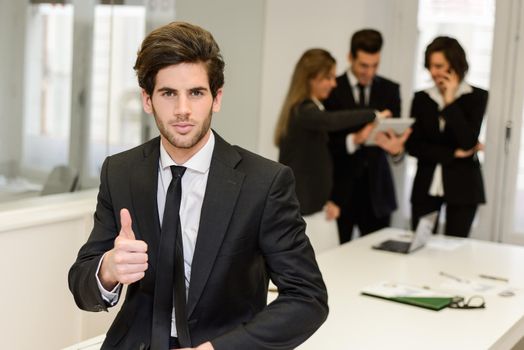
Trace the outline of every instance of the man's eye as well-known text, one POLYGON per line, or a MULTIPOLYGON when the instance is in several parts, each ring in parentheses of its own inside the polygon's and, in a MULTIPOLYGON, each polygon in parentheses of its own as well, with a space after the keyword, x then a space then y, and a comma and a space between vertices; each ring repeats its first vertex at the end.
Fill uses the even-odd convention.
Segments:
POLYGON ((203 92, 199 90, 194 90, 190 92, 191 96, 202 96, 203 94, 203 92))
POLYGON ((171 97, 175 95, 173 91, 164 91, 162 94, 162 96, 171 97))

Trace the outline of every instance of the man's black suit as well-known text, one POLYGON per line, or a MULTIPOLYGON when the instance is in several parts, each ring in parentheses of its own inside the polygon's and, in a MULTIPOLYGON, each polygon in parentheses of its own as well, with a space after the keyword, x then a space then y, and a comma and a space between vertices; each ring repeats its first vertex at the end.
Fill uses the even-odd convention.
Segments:
MULTIPOLYGON (((375 146, 361 146, 354 154, 348 154, 346 147, 346 136, 359 130, 353 128, 338 132, 330 133, 330 147, 334 163, 334 180, 333 199, 341 208, 341 214, 338 222, 340 239, 341 243, 350 241, 354 225, 358 225, 360 232, 364 235, 389 225, 391 213, 397 208, 396 196, 391 171, 386 154, 383 150, 375 146)), ((399 85, 382 77, 375 76, 371 86, 368 107, 380 111, 388 108, 396 118, 400 116, 400 98, 399 85)), ((356 104, 347 74, 337 77, 337 85, 325 102, 327 110, 356 109, 360 108, 356 104)))
MULTIPOLYGON (((275 349, 292 349, 312 334, 324 322, 328 311, 326 290, 310 244, 304 232, 305 227, 295 195, 293 174, 289 168, 228 144, 215 133, 215 143, 201 215, 199 231, 194 254, 187 303, 187 314, 192 346, 210 340, 216 350, 275 349), (266 306, 269 277, 279 289, 279 296, 274 302, 266 306)), ((149 266, 143 279, 128 286, 124 304, 108 332, 102 349, 148 349, 150 343, 155 276, 160 227, 157 210, 157 186, 159 159, 159 137, 136 148, 107 158, 103 166, 93 231, 69 273, 69 285, 78 306, 84 310, 99 311, 108 309, 96 284, 95 271, 102 255, 112 248, 121 226, 119 212, 123 208, 128 208, 131 213, 135 237, 148 243, 149 266)))

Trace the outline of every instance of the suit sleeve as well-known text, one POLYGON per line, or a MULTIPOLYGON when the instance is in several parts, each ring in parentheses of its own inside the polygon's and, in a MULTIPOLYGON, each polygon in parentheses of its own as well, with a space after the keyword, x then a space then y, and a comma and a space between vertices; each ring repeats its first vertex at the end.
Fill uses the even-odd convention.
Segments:
POLYGON ((428 142, 424 130, 422 120, 427 112, 428 106, 422 93, 417 93, 414 97, 411 108, 411 115, 415 120, 412 129, 413 131, 406 143, 406 148, 409 154, 421 160, 433 163, 449 164, 454 158, 454 149, 449 145, 445 145, 428 142))
POLYGON ((483 118, 486 110, 488 94, 486 91, 480 90, 476 90, 472 96, 472 103, 466 110, 460 106, 459 101, 456 100, 441 111, 442 115, 446 122, 446 129, 451 131, 459 148, 466 150, 473 148, 477 144, 483 118))
POLYGON ((275 301, 270 304, 250 321, 211 341, 215 350, 276 349, 290 349, 294 348, 311 336, 325 320, 328 313, 327 292, 311 246, 305 234, 305 224, 300 215, 298 202, 294 193, 294 179, 290 169, 284 166, 275 177, 268 194, 261 224, 259 243, 264 255, 271 279, 279 289, 279 295, 275 301))
POLYGON ((101 183, 98 196, 96 211, 94 217, 94 227, 88 240, 80 250, 76 261, 70 269, 68 277, 69 287, 79 308, 88 311, 107 311, 108 304, 102 298, 101 293, 98 287, 95 276, 98 264, 103 254, 113 248, 114 241, 118 232, 114 217, 109 190, 107 184, 107 178, 109 158, 103 163, 101 174, 101 183))
POLYGON ((398 84, 394 84, 394 86, 392 90, 392 97, 389 108, 394 118, 400 118, 401 116, 401 102, 400 91, 400 87, 398 84))
POLYGON ((296 119, 296 124, 308 129, 315 130, 333 131, 350 128, 360 128, 375 119, 375 115, 374 111, 369 109, 363 110, 350 110, 328 111, 321 111, 313 102, 308 102, 299 106, 292 117, 296 119))

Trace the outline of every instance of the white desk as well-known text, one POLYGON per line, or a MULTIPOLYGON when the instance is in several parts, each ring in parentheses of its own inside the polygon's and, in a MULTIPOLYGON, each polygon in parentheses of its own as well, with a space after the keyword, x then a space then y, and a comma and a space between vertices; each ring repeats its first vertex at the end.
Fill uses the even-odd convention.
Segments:
MULTIPOLYGON (((464 243, 454 250, 446 250, 435 246, 435 238, 427 247, 408 255, 372 250, 371 246, 385 239, 402 235, 404 231, 393 229, 386 229, 321 254, 317 257, 329 292, 330 314, 325 324, 298 349, 303 350, 328 349, 332 350, 417 349, 460 350, 511 349, 524 335, 524 248, 475 240, 457 240, 464 243), (474 281, 481 274, 509 277, 509 285, 522 288, 512 297, 485 294, 486 308, 477 310, 459 310, 447 309, 435 311, 359 295, 362 288, 384 280, 436 288, 450 280, 439 275, 441 270, 474 281)), ((103 338, 101 336, 63 350, 98 349, 103 338)), ((484 280, 488 284, 503 286, 503 282, 484 280)), ((457 239, 446 239, 453 242, 457 239)))
MULTIPOLYGON (((426 247, 409 255, 373 250, 371 246, 383 240, 401 235, 403 231, 392 229, 386 229, 318 255, 318 261, 329 292, 330 313, 326 322, 311 338, 297 349, 303 350, 324 349, 404 349, 476 349, 511 349, 524 335, 524 248, 469 239, 454 250, 446 250, 435 246, 435 239, 426 247), (438 312, 366 296, 359 295, 362 288, 384 280, 434 288, 450 283, 448 278, 440 276, 441 271, 472 280, 478 280, 478 274, 509 277, 509 285, 523 288, 512 297, 502 297, 495 294, 485 296, 486 309, 470 310, 445 309, 438 312)), ((504 282, 484 280, 488 284, 503 286, 504 282)))

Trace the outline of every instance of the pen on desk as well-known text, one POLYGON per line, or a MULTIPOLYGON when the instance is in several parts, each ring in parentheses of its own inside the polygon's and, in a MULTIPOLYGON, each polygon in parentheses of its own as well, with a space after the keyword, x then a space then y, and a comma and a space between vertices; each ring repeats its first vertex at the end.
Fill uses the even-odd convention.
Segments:
POLYGON ((479 274, 480 279, 481 278, 494 280, 499 281, 505 282, 509 282, 509 280, 507 278, 494 276, 490 275, 483 274, 479 274))
POLYGON ((464 280, 458 277, 445 272, 442 272, 441 270, 440 275, 454 280, 458 282, 466 282, 466 280, 464 280))

